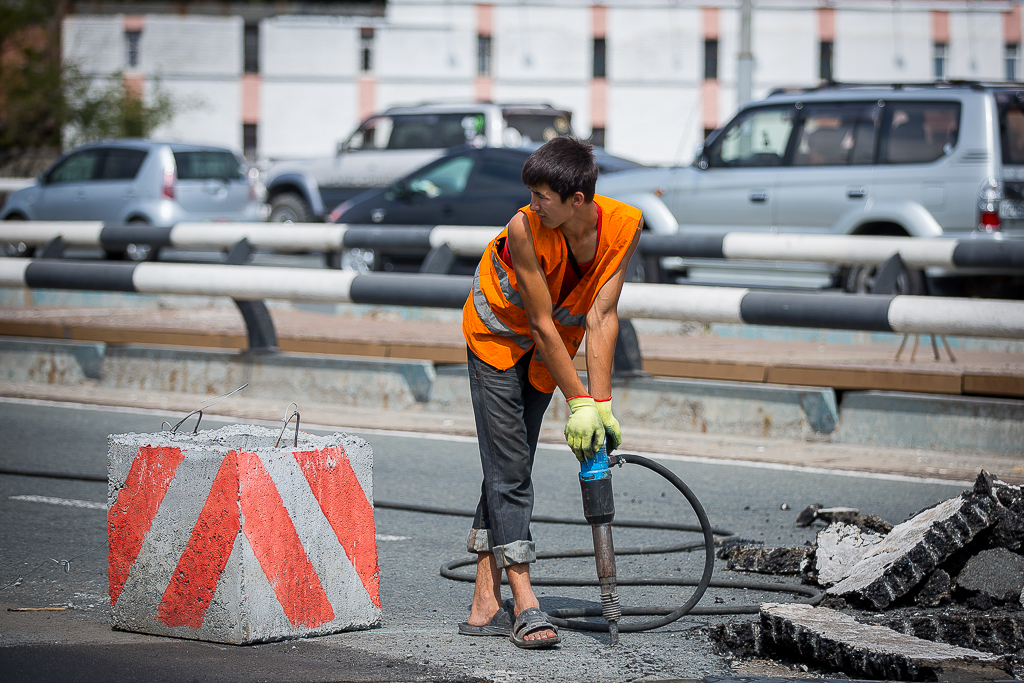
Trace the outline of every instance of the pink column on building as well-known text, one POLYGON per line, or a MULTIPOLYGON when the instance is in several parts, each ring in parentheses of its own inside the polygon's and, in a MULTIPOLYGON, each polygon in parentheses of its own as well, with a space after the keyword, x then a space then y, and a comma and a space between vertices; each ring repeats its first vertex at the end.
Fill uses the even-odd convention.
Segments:
POLYGON ((1022 33, 1021 16, 1021 6, 1015 3, 1010 10, 1003 13, 1003 23, 1004 45, 1020 45, 1022 33))
MULTIPOLYGON (((127 66, 123 76, 123 80, 126 91, 133 92, 140 97, 144 95, 145 81, 145 75, 136 69, 136 67, 127 66)), ((144 15, 124 15, 124 31, 125 35, 132 33, 141 33, 145 25, 145 19, 144 15)))
POLYGON ((259 123, 260 113, 260 99, 261 77, 259 74, 247 73, 242 75, 241 82, 242 104, 242 120, 243 124, 251 124, 255 125, 259 123))
POLYGON ((932 28, 932 42, 938 44, 948 44, 950 39, 949 14, 947 11, 940 11, 936 10, 931 12, 932 28))
MULTIPOLYGON (((701 85, 702 122, 704 130, 712 130, 718 127, 719 119, 719 80, 715 79, 703 79, 701 85)), ((719 9, 712 7, 703 7, 702 12, 703 40, 719 40, 719 9)))
MULTIPOLYGON (((493 34, 493 5, 485 4, 477 4, 476 10, 477 36, 491 38, 493 34)), ((476 101, 491 101, 493 96, 493 75, 478 73, 475 80, 474 88, 476 101)))

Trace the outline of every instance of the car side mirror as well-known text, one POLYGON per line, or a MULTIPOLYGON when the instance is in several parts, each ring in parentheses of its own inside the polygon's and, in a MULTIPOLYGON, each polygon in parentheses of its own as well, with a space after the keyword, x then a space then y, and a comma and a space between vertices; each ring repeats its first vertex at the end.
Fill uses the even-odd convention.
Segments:
POLYGON ((36 177, 37 184, 42 185, 47 184, 48 180, 48 174, 45 172, 40 172, 36 177))
POLYGON ((395 181, 388 189, 385 195, 386 198, 390 200, 394 200, 407 201, 411 193, 409 189, 403 181, 395 181))
POLYGON ((349 150, 348 141, 339 141, 336 145, 336 155, 340 156, 340 155, 349 150))

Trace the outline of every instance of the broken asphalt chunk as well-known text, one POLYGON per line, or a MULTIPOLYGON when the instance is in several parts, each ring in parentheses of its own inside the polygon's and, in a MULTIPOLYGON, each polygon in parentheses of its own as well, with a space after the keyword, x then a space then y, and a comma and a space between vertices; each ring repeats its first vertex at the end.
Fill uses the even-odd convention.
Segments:
POLYGON ((873 547, 852 569, 846 578, 829 588, 828 593, 850 599, 866 601, 876 609, 884 609, 896 600, 909 593, 948 557, 971 541, 978 534, 992 524, 992 512, 997 504, 989 496, 965 493, 921 512, 896 527, 878 544, 873 547))
POLYGON ((817 551, 815 557, 817 581, 821 586, 831 586, 847 578, 855 565, 876 546, 883 541, 884 536, 864 530, 854 524, 833 523, 817 534, 817 551))
POLYGON ((828 609, 807 605, 766 603, 761 605, 761 638, 779 652, 856 676, 893 680, 961 680, 984 681, 1004 680, 1012 677, 1011 665, 1007 657, 988 654, 974 650, 926 640, 881 626, 860 623, 848 615, 828 609))
POLYGON ((1024 588, 1024 558, 1004 548, 995 548, 980 552, 969 560, 957 577, 956 584, 958 588, 968 591, 973 595, 983 595, 996 605, 1018 600, 1024 588))

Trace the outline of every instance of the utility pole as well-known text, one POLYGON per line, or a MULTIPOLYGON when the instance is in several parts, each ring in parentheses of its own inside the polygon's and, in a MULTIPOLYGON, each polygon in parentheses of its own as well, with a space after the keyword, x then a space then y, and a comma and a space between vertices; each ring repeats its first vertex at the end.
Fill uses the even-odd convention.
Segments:
POLYGON ((738 105, 742 106, 751 100, 752 92, 752 83, 753 61, 751 32, 752 16, 752 0, 741 0, 740 10, 741 14, 740 31, 740 47, 737 65, 737 89, 738 105))

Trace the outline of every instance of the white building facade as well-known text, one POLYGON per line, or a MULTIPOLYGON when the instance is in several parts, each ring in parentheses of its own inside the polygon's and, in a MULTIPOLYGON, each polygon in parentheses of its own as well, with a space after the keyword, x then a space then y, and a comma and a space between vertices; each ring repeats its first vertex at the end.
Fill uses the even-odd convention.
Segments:
MULTIPOLYGON (((739 107, 737 78, 742 16, 740 1, 610 0, 596 4, 591 0, 494 0, 484 3, 455 0, 388 0, 381 15, 278 15, 249 21, 241 16, 198 14, 71 14, 63 20, 64 58, 97 80, 119 75, 148 93, 158 84, 185 108, 156 137, 228 146, 264 160, 331 155, 364 117, 393 105, 433 101, 546 102, 572 111, 575 132, 605 145, 610 152, 650 164, 688 163, 707 132, 726 122, 739 107)), ((752 97, 759 100, 777 86, 813 87, 828 79, 844 82, 926 82, 955 79, 997 81, 1022 79, 1019 62, 1022 25, 1020 2, 921 0, 755 0, 750 14, 753 58, 752 97)))

